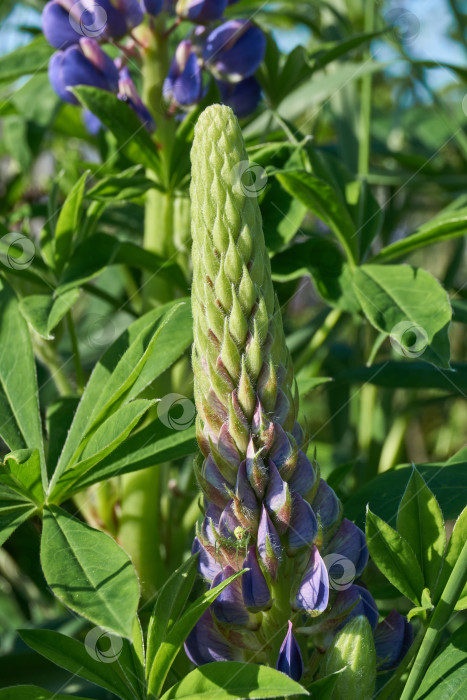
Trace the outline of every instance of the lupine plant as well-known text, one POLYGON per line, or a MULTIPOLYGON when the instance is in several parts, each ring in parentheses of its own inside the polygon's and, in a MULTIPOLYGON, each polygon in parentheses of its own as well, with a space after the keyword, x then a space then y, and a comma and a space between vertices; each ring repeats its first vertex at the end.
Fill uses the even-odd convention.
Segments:
MULTIPOLYGON (((467 657, 466 380, 465 202, 465 67, 442 61, 426 37, 425 16, 390 2, 255 0, 23 0, 19 34, 25 43, 0 59, 0 700, 140 700, 314 697, 324 700, 445 700, 463 695, 467 657)), ((452 56, 467 56, 467 16, 459 3, 449 2, 452 56)), ((0 18, 7 17, 13 2, 0 5, 0 18)), ((1 35, 9 38, 13 13, 1 35)))

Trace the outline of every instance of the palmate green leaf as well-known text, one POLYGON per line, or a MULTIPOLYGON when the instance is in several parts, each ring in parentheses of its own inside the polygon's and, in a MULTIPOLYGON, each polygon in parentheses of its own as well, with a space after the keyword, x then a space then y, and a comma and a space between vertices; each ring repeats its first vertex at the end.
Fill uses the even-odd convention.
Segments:
POLYGON ((76 302, 79 296, 79 289, 75 288, 68 291, 54 299, 52 295, 42 294, 36 294, 27 296, 22 298, 19 303, 21 312, 28 323, 41 337, 50 340, 54 338, 52 332, 54 329, 76 302))
MULTIPOLYGON (((345 503, 345 510, 346 516, 357 523, 360 527, 364 527, 366 503, 370 505, 371 510, 388 522, 394 522, 396 513, 412 471, 412 467, 406 466, 397 468, 379 475, 359 488, 345 503)), ((437 499, 446 520, 457 518, 465 506, 465 494, 467 490, 467 461, 454 464, 435 464, 417 465, 418 470, 437 499)))
POLYGON ((20 525, 31 517, 36 511, 36 507, 30 503, 24 503, 12 501, 11 505, 7 505, 0 497, 0 546, 2 546, 10 536, 20 525))
POLYGON ((124 637, 131 638, 139 597, 139 584, 130 559, 121 547, 106 533, 93 529, 56 506, 48 506, 44 512, 41 546, 41 564, 47 582, 56 596, 67 606, 90 621, 104 629, 124 637))
POLYGON ((44 488, 47 482, 46 477, 43 442, 39 410, 36 372, 31 340, 27 324, 20 312, 18 302, 13 291, 4 278, 0 282, 0 434, 11 450, 26 448, 38 449, 41 460, 41 471, 44 488))
POLYGON ((184 430, 174 430, 161 427, 160 421, 154 421, 131 435, 110 454, 77 480, 75 488, 80 490, 93 484, 117 475, 122 475, 182 458, 195 453, 198 449, 195 426, 191 426, 184 430))
POLYGON ((93 643, 89 651, 84 644, 68 636, 55 631, 43 629, 25 629, 18 631, 21 637, 27 645, 40 654, 57 665, 80 677, 108 690, 124 700, 136 700, 127 684, 119 658, 122 649, 119 638, 111 638, 111 647, 115 652, 115 659, 102 661, 98 653, 91 655, 90 651, 97 651, 93 643))
POLYGON ((431 664, 427 671, 415 696, 415 700, 461 700, 465 697, 467 686, 467 624, 464 624, 450 636, 448 643, 431 664))
POLYGON ((73 92, 84 106, 100 119, 105 126, 113 133, 117 140, 118 145, 129 159, 152 170, 156 174, 161 174, 161 160, 157 149, 146 128, 131 108, 125 103, 120 100, 112 93, 89 86, 82 86, 73 88, 73 92))
POLYGON ((319 178, 304 171, 276 173, 276 177, 282 185, 290 194, 298 199, 327 225, 331 228, 342 246, 349 260, 355 262, 357 258, 357 241, 354 223, 347 212, 339 195, 329 184, 319 178))
POLYGON ((273 281, 287 281, 298 279, 304 275, 310 275, 319 294, 332 306, 351 313, 358 313, 361 309, 360 304, 355 294, 352 283, 352 272, 338 247, 331 241, 325 238, 315 237, 303 243, 296 244, 274 256, 271 260, 273 281))
POLYGON ((419 357, 440 367, 449 368, 450 350, 448 333, 452 312, 447 293, 433 276, 424 270, 411 267, 407 265, 384 266, 380 265, 365 265, 355 270, 352 278, 354 289, 363 310, 370 323, 376 328, 394 338, 400 348, 400 354, 409 357, 419 357))
POLYGON ((75 700, 89 700, 80 696, 59 694, 55 692, 49 691, 34 685, 19 685, 1 689, 0 690, 0 700, 69 700, 71 696, 75 700))
POLYGON ((162 696, 161 700, 216 700, 261 699, 294 696, 309 696, 308 691, 284 674, 274 669, 264 666, 249 663, 231 662, 217 662, 204 665, 191 672, 181 681, 171 688, 162 696))
POLYGON ((149 676, 158 650, 170 629, 179 617, 185 605, 197 575, 198 556, 192 556, 179 567, 169 578, 159 593, 148 626, 147 657, 146 676, 149 676))
POLYGON ((244 573, 245 568, 206 592, 190 605, 184 613, 170 629, 161 643, 154 658, 148 679, 148 697, 153 700, 160 695, 166 678, 171 666, 188 635, 206 610, 222 591, 233 581, 244 573))
POLYGON ((467 231, 467 206, 457 210, 450 210, 435 217, 429 222, 421 227, 414 233, 382 249, 377 255, 373 256, 371 262, 385 262, 399 258, 408 254, 422 247, 457 237, 465 235, 467 231))
POLYGON ((59 276, 72 251, 73 239, 77 237, 78 231, 79 223, 82 212, 83 201, 86 183, 89 171, 86 171, 74 185, 68 194, 60 210, 55 227, 54 244, 55 253, 54 257, 55 269, 59 276))
POLYGON ((55 294, 60 295, 69 290, 80 286, 99 275, 110 266, 120 264, 142 269, 171 281, 171 284, 186 292, 187 284, 183 273, 177 264, 129 242, 123 242, 108 234, 98 233, 87 239, 77 246, 70 261, 64 269, 60 282, 55 294))
MULTIPOLYGON (((446 554, 441 572, 433 598, 436 604, 439 600, 464 544, 467 539, 467 508, 466 506, 459 516, 456 522, 447 546, 446 554)), ((467 587, 463 592, 456 606, 457 610, 465 609, 467 604, 467 587)))
POLYGON ((28 44, 0 57, 0 82, 12 81, 25 75, 34 74, 47 71, 49 60, 55 49, 49 45, 45 38, 41 35, 28 44))
POLYGON ((99 181, 87 191, 87 197, 98 201, 107 202, 123 201, 141 198, 146 191, 155 186, 154 181, 147 178, 139 165, 136 165, 116 174, 108 176, 99 181))
POLYGON ((104 459, 126 440, 133 428, 137 425, 144 415, 155 402, 154 400, 137 399, 129 403, 124 404, 113 413, 101 424, 97 428, 85 445, 83 450, 78 457, 78 461, 71 466, 59 477, 49 495, 49 502, 62 502, 81 489, 80 480, 92 477, 92 468, 104 459))
POLYGON ((13 452, 6 455, 2 464, 0 464, 0 482, 8 486, 20 494, 25 498, 30 500, 38 505, 42 505, 44 498, 44 493, 42 484, 41 473, 40 456, 38 450, 25 449, 13 452))
POLYGON ((366 537, 369 552, 376 565, 391 583, 404 595, 416 605, 420 605, 422 593, 424 586, 423 575, 414 553, 407 541, 402 538, 400 534, 367 508, 366 527, 366 537))
POLYGON ((145 375, 145 384, 153 380, 176 360, 191 341, 191 332, 180 335, 180 329, 186 328, 187 313, 187 304, 179 303, 170 303, 149 312, 132 324, 108 349, 96 365, 86 386, 57 465, 51 485, 51 490, 67 467, 76 462, 93 427, 106 418, 110 412, 135 395, 130 393, 136 382, 140 381, 142 372, 146 362, 151 358, 151 373, 145 375), (161 355, 155 350, 158 339, 172 336, 173 344, 161 355))
POLYGON ((433 591, 440 571, 446 545, 446 536, 442 512, 435 497, 416 468, 414 467, 405 492, 400 503, 397 515, 397 529, 399 533, 410 545, 415 554, 423 574, 425 585, 429 590, 433 591))

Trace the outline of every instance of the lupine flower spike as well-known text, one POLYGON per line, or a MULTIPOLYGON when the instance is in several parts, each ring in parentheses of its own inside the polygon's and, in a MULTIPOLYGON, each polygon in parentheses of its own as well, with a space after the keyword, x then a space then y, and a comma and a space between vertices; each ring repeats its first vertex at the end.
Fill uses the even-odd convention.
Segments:
MULTIPOLYGON (((274 292, 258 202, 247 179, 248 158, 240 129, 231 108, 215 104, 204 111, 196 124, 192 153, 192 180, 191 184, 193 263, 192 305, 194 328, 193 360, 198 440, 202 454, 195 469, 204 497, 205 516, 192 548, 199 554, 199 572, 212 587, 242 567, 246 572, 220 595, 190 635, 185 646, 189 656, 197 665, 216 660, 251 660, 276 667, 298 681, 305 666, 296 636, 300 634, 315 655, 326 650, 337 632, 355 619, 354 608, 369 618, 368 629, 373 630, 378 620, 375 603, 365 588, 351 584, 364 570, 368 557, 364 535, 354 524, 342 519, 342 507, 332 489, 319 477, 318 465, 307 458, 304 434, 297 420, 298 398, 291 361, 285 342, 278 300, 274 292), (332 567, 345 560, 354 575, 344 588, 332 584, 340 576, 332 567)), ((383 645, 387 636, 382 629, 379 635, 383 645)), ((374 670, 375 650, 370 656, 374 670)), ((406 648, 401 640, 397 650, 406 648)))

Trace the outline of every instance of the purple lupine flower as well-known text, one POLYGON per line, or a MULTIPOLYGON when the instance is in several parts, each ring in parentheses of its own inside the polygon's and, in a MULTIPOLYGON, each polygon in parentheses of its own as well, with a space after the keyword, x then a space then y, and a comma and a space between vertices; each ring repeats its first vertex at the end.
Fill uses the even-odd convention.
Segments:
POLYGON ((397 667, 409 649, 413 641, 413 627, 409 621, 395 610, 392 610, 384 620, 378 624, 374 633, 374 638, 376 653, 378 664, 377 668, 381 671, 391 670, 397 667))
POLYGON ((188 636, 184 644, 185 651, 190 660, 196 665, 200 665, 215 661, 230 661, 235 660, 235 653, 216 626, 211 613, 208 609, 197 623, 188 636))
POLYGON ((181 107, 186 107, 194 104, 201 98, 202 92, 202 73, 197 56, 193 50, 192 42, 188 40, 183 40, 178 46, 167 77, 164 82, 163 87, 163 96, 168 101, 172 101, 177 105, 181 107))
POLYGON ((104 128, 102 123, 99 118, 94 115, 93 113, 86 109, 83 112, 83 121, 86 129, 88 133, 92 136, 96 136, 100 130, 104 128))
POLYGON ((271 596, 268 585, 257 559, 256 549, 254 546, 250 546, 243 565, 246 571, 241 578, 243 597, 246 608, 252 612, 257 612, 269 608, 271 604, 271 596))
POLYGON ((256 110, 261 100, 261 86, 254 76, 252 76, 237 83, 230 83, 223 81, 217 81, 221 96, 222 102, 232 108, 238 118, 243 118, 248 116, 256 110))
POLYGON ((266 46, 266 40, 262 30, 247 20, 238 19, 227 21, 212 31, 207 38, 203 53, 204 62, 217 79, 233 82, 239 82, 255 73, 264 57, 266 46))
POLYGON ((164 0, 141 0, 141 4, 144 11, 151 16, 155 16, 159 15, 163 8, 164 4, 164 0))
POLYGON ((176 12, 181 18, 202 24, 208 23, 220 19, 223 15, 228 4, 227 0, 178 0, 176 7, 176 12))
POLYGON ((308 564, 306 570, 299 587, 295 602, 295 609, 305 611, 312 615, 322 612, 326 609, 329 598, 329 582, 326 568, 317 548, 313 546, 308 564))
MULTIPOLYGON (((344 517, 338 529, 326 547, 325 554, 339 555, 353 565, 353 577, 357 578, 361 575, 367 564, 369 556, 364 533, 352 522, 344 517)), ((340 562, 336 556, 335 565, 345 566, 344 562, 340 562)))
POLYGON ((155 123, 153 118, 147 107, 145 106, 138 93, 127 67, 123 66, 119 72, 119 82, 118 95, 119 99, 128 103, 136 113, 141 121, 149 131, 153 131, 155 128, 155 123))
POLYGON ((303 673, 304 667, 300 648, 293 634, 293 626, 290 620, 288 622, 288 630, 280 649, 276 667, 276 669, 284 673, 294 680, 299 681, 303 673))
POLYGON ((53 47, 63 49, 78 42, 83 37, 98 39, 121 38, 132 28, 140 24, 144 17, 141 5, 137 0, 52 0, 45 5, 42 15, 42 26, 45 37, 53 47))
POLYGON ((118 89, 118 71, 112 60, 102 50, 96 40, 82 37, 78 45, 73 45, 62 51, 56 52, 52 57, 49 63, 49 78, 52 86, 61 99, 72 104, 78 104, 78 101, 69 90, 70 87, 81 85, 91 86, 116 93, 118 89))

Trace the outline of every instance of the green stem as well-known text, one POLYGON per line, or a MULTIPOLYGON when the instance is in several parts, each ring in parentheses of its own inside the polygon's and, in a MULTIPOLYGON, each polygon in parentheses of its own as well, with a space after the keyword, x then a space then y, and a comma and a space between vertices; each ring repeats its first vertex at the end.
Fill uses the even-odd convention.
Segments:
POLYGON ((458 599, 467 581, 467 541, 466 541, 453 569, 438 603, 435 608, 403 692, 400 700, 412 700, 420 686, 423 675, 440 640, 442 632, 449 620, 458 599))
POLYGON ((78 344, 78 341, 74 324, 72 317, 71 312, 67 312, 67 321, 73 353, 73 359, 75 367, 77 385, 79 393, 82 394, 84 389, 85 382, 78 344))
MULTIPOLYGON (((362 78, 361 104, 360 121, 360 129, 358 163, 359 176, 365 179, 369 172, 370 156, 371 115, 372 81, 371 72, 362 78)), ((364 27, 365 32, 370 32, 374 31, 375 17, 375 4, 374 0, 366 0, 365 8, 364 27)), ((372 57, 370 51, 368 51, 368 58, 372 57)))

